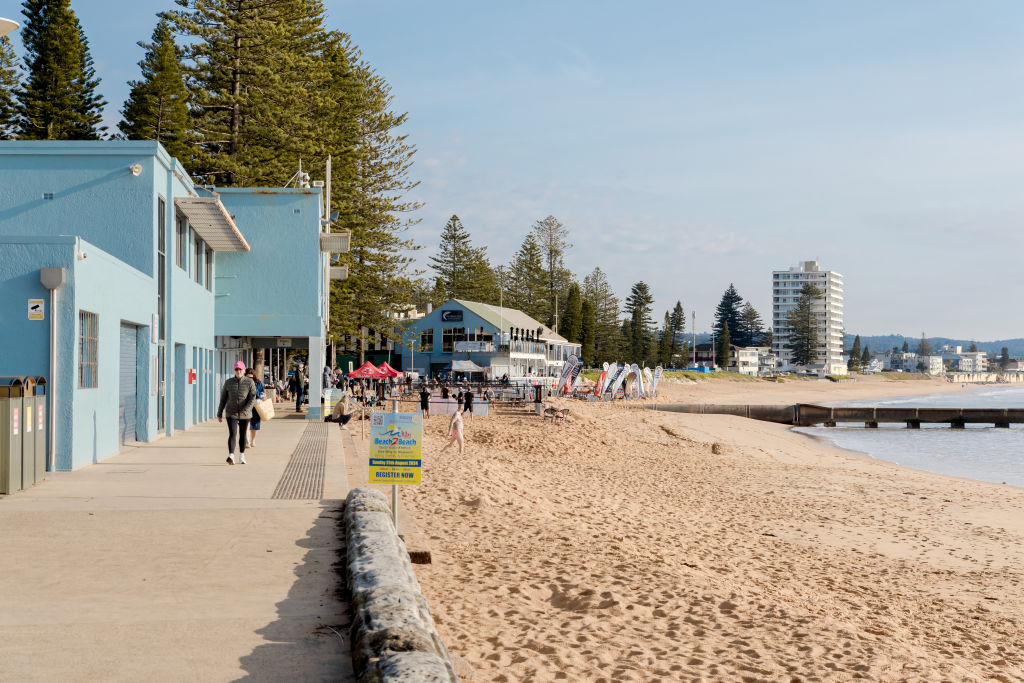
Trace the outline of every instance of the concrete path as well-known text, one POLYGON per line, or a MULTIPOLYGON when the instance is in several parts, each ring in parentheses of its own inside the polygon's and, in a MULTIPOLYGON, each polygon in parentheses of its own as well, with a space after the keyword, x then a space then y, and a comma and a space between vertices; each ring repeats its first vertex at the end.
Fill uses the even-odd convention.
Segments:
POLYGON ((342 442, 337 429, 329 429, 323 495, 321 500, 276 500, 271 497, 308 422, 286 410, 281 418, 266 422, 246 465, 226 465, 226 426, 213 421, 150 444, 131 447, 116 456, 74 472, 52 474, 48 480, 24 492, 0 498, 0 681, 352 681, 347 637, 348 606, 338 599, 339 578, 335 566, 343 550, 338 527, 339 509, 348 489, 342 442))

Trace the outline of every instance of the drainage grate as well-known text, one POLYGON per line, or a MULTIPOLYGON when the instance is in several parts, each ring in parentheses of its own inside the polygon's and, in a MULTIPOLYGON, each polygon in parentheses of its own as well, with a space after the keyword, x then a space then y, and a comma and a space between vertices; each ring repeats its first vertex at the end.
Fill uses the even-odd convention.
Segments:
POLYGON ((306 427, 272 495, 272 499, 305 499, 318 500, 323 497, 328 428, 327 422, 311 421, 306 427))

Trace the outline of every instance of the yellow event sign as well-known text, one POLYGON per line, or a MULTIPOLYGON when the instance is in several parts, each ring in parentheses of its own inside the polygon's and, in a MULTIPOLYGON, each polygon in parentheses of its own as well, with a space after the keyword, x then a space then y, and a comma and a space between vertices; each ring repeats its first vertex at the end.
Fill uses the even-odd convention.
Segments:
POLYGON ((370 416, 369 484, 421 485, 422 421, 419 413, 395 413, 375 412, 370 416))

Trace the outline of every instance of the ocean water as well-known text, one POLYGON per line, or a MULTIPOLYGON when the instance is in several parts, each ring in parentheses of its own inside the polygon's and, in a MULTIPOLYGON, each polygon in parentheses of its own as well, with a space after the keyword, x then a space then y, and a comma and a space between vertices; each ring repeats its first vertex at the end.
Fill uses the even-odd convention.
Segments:
MULTIPOLYGON (((1010 429, 1000 429, 984 425, 968 425, 965 429, 955 430, 944 424, 925 425, 919 430, 906 429, 904 424, 880 424, 878 429, 866 429, 853 423, 835 428, 796 428, 800 432, 826 438, 839 447, 912 468, 948 475, 1024 487, 1024 425, 1011 425, 1010 429)), ((1024 408, 1024 386, 1004 387, 982 386, 960 393, 839 402, 827 404, 833 406, 953 407, 960 408, 1024 408)))

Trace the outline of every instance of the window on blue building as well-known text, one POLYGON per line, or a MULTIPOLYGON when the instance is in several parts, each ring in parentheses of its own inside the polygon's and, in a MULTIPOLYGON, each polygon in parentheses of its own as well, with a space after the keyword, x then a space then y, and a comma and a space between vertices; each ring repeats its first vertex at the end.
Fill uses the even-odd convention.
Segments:
POLYGON ((196 283, 202 284, 202 269, 201 258, 204 246, 202 241, 194 230, 190 231, 194 250, 193 261, 193 278, 196 283))
POLYGON ((455 342, 460 341, 465 341, 465 328, 460 327, 458 328, 442 328, 442 352, 447 353, 453 353, 454 351, 455 342))
POLYGON ((96 314, 80 310, 79 363, 80 374, 79 383, 79 388, 96 388, 98 384, 98 318, 96 314))
POLYGON ((421 352, 433 352, 433 329, 432 329, 421 332, 419 344, 421 352))
POLYGON ((205 283, 206 287, 209 291, 212 291, 213 269, 213 251, 207 246, 205 253, 206 262, 205 263, 206 279, 205 283))
POLYGON ((187 271, 187 241, 188 237, 185 218, 182 214, 176 214, 177 245, 176 264, 181 268, 187 271))

